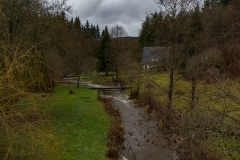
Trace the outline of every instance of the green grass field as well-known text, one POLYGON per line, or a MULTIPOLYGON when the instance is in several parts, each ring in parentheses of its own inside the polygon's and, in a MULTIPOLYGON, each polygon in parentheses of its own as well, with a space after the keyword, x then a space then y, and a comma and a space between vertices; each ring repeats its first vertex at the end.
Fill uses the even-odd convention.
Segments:
MULTIPOLYGON (((238 91, 240 87, 240 83, 238 83, 233 80, 226 80, 221 82, 221 84, 213 83, 205 83, 205 79, 199 80, 198 78, 196 88, 196 95, 197 99, 196 100, 199 106, 197 107, 203 106, 207 106, 217 108, 222 110, 226 108, 231 109, 237 108, 240 106, 234 100, 230 99, 228 95, 223 92, 232 92, 230 93, 237 97, 240 97, 240 95, 238 91)), ((148 94, 149 92, 146 88, 146 84, 154 82, 162 88, 159 88, 155 85, 150 89, 150 93, 155 100, 162 102, 167 102, 167 94, 169 83, 169 75, 164 72, 154 72, 148 71, 141 75, 140 81, 142 90, 139 92, 148 94)), ((191 99, 191 81, 184 78, 177 74, 175 74, 175 79, 177 79, 176 83, 174 84, 173 103, 174 108, 188 107, 191 99)))
POLYGON ((97 160, 95 159, 102 160, 107 159, 105 156, 107 149, 106 145, 108 141, 107 139, 107 135, 111 120, 110 116, 105 112, 103 107, 101 103, 97 101, 97 92, 92 90, 87 89, 87 87, 83 86, 76 88, 76 85, 68 84, 58 84, 52 97, 50 96, 42 97, 40 102, 53 118, 53 125, 54 133, 58 136, 60 140, 58 144, 59 151, 61 159, 66 160, 97 160), (76 94, 68 94, 71 88, 76 94))

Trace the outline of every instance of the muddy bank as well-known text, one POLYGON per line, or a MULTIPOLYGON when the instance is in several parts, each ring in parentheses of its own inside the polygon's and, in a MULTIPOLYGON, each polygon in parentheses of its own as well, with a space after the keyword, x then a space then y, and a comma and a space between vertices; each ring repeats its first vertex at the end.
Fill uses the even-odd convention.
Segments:
POLYGON ((111 159, 118 159, 119 155, 119 153, 122 149, 122 147, 121 147, 124 141, 124 130, 122 125, 120 116, 119 112, 112 107, 112 98, 109 98, 98 95, 98 100, 102 102, 104 104, 105 110, 112 118, 112 123, 109 129, 107 137, 108 137, 108 145, 107 143, 108 151, 106 152, 106 156, 111 159))

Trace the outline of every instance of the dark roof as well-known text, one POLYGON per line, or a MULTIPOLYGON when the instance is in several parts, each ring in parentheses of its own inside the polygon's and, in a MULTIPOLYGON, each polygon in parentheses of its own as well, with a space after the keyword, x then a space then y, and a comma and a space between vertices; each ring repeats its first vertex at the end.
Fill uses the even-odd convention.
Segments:
POLYGON ((158 58, 159 60, 165 58, 166 58, 167 54, 170 52, 170 48, 168 47, 144 47, 143 51, 142 60, 142 64, 147 64, 151 63, 152 58, 158 58))

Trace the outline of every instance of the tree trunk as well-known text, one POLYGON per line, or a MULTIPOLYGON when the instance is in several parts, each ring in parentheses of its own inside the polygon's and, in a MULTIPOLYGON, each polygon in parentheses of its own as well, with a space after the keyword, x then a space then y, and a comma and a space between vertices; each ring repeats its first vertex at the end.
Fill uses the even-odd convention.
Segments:
POLYGON ((191 95, 192 93, 191 98, 191 105, 190 103, 191 109, 193 109, 195 105, 195 101, 196 87, 196 78, 193 77, 192 80, 192 86, 191 95))
POLYGON ((119 72, 117 68, 116 73, 116 83, 120 82, 119 81, 119 72))
POLYGON ((53 81, 54 80, 50 79, 51 80, 50 84, 51 82, 51 90, 50 91, 52 97, 53 89, 53 81))
POLYGON ((174 81, 173 76, 174 75, 173 71, 170 71, 169 84, 168 99, 168 109, 171 109, 172 108, 172 104, 173 92, 173 87, 174 83, 173 85, 174 81))
POLYGON ((80 72, 78 70, 77 75, 78 77, 77 88, 79 88, 80 82, 80 72))

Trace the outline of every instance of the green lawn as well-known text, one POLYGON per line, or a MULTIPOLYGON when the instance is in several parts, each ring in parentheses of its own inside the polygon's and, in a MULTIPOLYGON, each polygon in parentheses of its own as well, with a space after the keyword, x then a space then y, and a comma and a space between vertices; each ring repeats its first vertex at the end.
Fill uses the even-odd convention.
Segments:
POLYGON ((107 149, 106 145, 108 141, 107 138, 107 134, 111 121, 110 116, 105 112, 103 107, 101 103, 97 101, 97 92, 93 90, 87 89, 87 87, 83 86, 76 88, 76 85, 68 84, 58 84, 52 97, 49 96, 41 98, 41 103, 44 104, 44 108, 48 111, 53 118, 53 125, 54 131, 58 136, 60 140, 58 147, 63 160, 102 160, 107 159, 105 156, 107 149), (71 88, 76 94, 68 94, 71 88))

